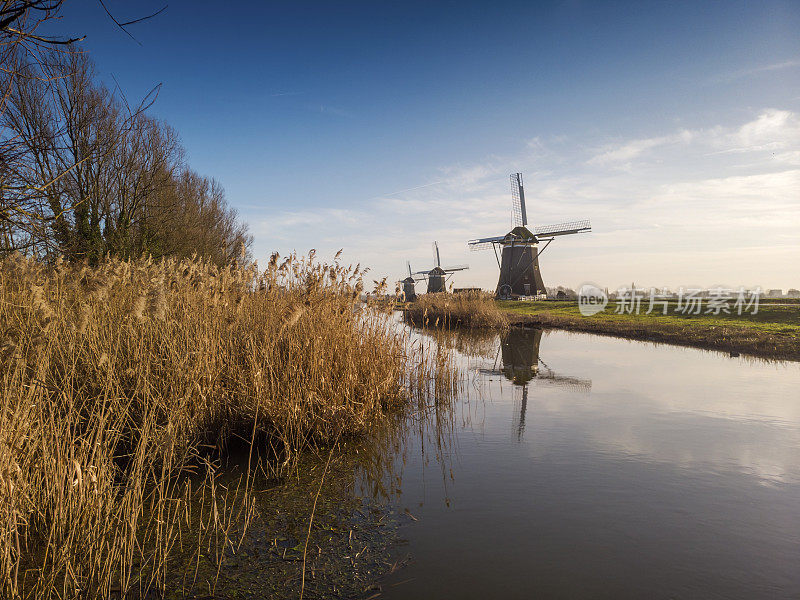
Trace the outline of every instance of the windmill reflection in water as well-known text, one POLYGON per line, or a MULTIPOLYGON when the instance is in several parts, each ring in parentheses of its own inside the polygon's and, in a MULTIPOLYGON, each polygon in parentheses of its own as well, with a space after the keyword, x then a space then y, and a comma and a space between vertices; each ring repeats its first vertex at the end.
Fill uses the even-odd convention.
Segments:
POLYGON ((530 382, 535 379, 537 384, 551 385, 566 388, 574 392, 588 394, 591 390, 592 380, 565 375, 556 372, 545 363, 540 356, 540 349, 542 330, 536 329, 512 328, 502 334, 499 345, 492 368, 480 368, 479 372, 486 375, 502 375, 514 384, 514 428, 519 441, 523 438, 530 382))

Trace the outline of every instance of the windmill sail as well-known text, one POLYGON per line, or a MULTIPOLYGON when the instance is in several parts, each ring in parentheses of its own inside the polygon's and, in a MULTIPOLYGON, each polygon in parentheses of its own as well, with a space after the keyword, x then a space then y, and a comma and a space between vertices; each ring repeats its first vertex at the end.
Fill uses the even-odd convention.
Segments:
POLYGON ((440 267, 441 265, 439 251, 438 246, 438 242, 434 241, 433 244, 433 253, 434 263, 436 267, 440 267))
POLYGON ((481 238, 470 240, 467 242, 470 250, 475 251, 482 250, 490 248, 492 244, 502 242, 505 238, 505 236, 495 236, 493 237, 481 238))
POLYGON ((591 231, 591 224, 589 219, 575 221, 562 223, 534 228, 533 232, 536 236, 545 237, 551 237, 578 233, 591 231))
POLYGON ((469 266, 466 264, 458 264, 460 265, 456 265, 442 268, 442 270, 448 273, 465 270, 469 269, 469 266))
POLYGON ((512 211, 514 227, 527 226, 527 217, 522 177, 522 173, 515 173, 510 175, 512 195, 512 211))

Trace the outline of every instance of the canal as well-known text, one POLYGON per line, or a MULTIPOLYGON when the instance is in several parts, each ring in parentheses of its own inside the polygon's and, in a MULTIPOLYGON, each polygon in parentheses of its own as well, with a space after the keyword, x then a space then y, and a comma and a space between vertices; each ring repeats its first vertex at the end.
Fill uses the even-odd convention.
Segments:
POLYGON ((471 379, 449 417, 423 418, 407 429, 407 439, 389 471, 391 503, 406 517, 399 529, 407 564, 383 580, 379 597, 395 599, 454 598, 800 598, 800 364, 765 362, 713 352, 558 331, 514 330, 504 334, 452 334, 446 341, 471 379))

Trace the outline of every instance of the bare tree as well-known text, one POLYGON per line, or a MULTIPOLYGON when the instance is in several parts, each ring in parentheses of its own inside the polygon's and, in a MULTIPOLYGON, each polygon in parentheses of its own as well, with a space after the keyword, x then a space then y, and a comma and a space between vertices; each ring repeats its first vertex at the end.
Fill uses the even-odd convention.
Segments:
MULTIPOLYGON (((111 210, 112 187, 122 182, 111 180, 110 171, 105 165, 122 146, 116 136, 140 129, 135 122, 154 99, 151 93, 135 111, 111 97, 107 90, 92 85, 92 65, 75 45, 82 37, 64 38, 40 33, 44 23, 59 16, 64 0, 0 0, 0 118, 3 126, 0 132, 0 252, 18 250, 40 254, 63 252, 75 257, 97 258, 104 248, 103 235, 116 235, 128 228, 131 200, 135 208, 141 197, 141 181, 124 197, 117 194, 122 203, 120 222, 112 223, 107 218, 111 210), (119 114, 126 112, 126 124, 120 125, 119 114)), ((114 23, 129 35, 128 26, 148 19, 165 10, 122 23, 109 12, 102 0, 97 0, 114 23)))
POLYGON ((194 173, 183 164, 183 151, 172 128, 146 115, 147 104, 132 110, 126 102, 98 83, 91 61, 86 54, 51 52, 41 64, 29 67, 42 76, 18 77, 8 96, 1 122, 16 155, 4 171, 4 205, 7 215, 0 250, 20 249, 43 256, 64 255, 71 259, 95 262, 108 252, 128 258, 146 252, 156 256, 201 254, 222 265, 236 258, 243 246, 246 250, 253 241, 229 204, 219 183, 194 173))

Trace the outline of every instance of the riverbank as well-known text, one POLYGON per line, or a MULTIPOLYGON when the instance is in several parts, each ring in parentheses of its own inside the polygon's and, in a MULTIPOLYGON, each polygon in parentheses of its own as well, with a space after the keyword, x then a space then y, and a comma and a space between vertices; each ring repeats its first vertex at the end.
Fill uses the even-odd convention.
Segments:
POLYGON ((670 305, 667 316, 659 312, 661 306, 650 314, 644 314, 646 308, 639 314, 616 314, 616 303, 609 303, 605 310, 589 317, 581 316, 576 302, 534 302, 498 301, 498 306, 508 316, 511 326, 555 328, 695 347, 749 355, 762 358, 789 360, 800 360, 800 303, 766 303, 760 306, 756 314, 710 314, 684 315, 674 312, 675 305, 670 305))

